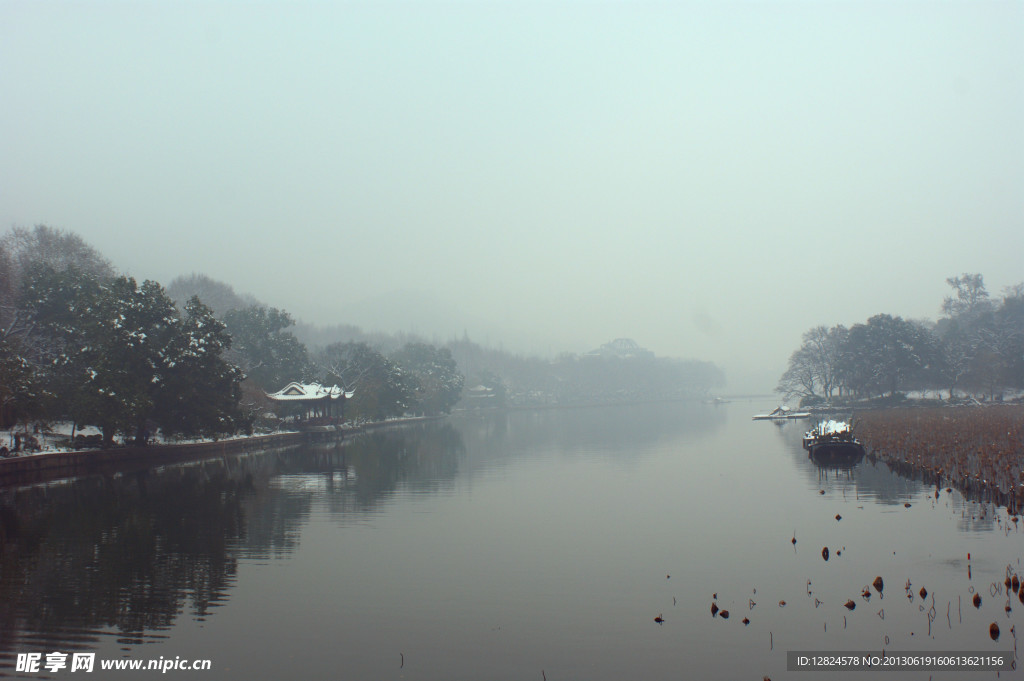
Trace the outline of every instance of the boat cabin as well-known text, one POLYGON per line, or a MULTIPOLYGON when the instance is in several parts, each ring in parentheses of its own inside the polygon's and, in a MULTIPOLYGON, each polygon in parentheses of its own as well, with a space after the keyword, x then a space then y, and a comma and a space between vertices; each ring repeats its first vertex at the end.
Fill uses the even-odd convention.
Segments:
POLYGON ((819 463, 827 464, 833 467, 851 467, 860 461, 865 452, 862 444, 854 436, 851 424, 845 421, 823 420, 804 434, 803 445, 808 452, 810 457, 819 463))

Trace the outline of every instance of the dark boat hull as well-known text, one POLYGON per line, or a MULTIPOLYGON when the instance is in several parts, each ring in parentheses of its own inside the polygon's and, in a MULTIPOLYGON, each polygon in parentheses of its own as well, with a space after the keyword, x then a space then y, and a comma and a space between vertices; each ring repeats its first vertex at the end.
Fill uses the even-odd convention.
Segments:
POLYGON ((861 461, 865 453, 863 446, 858 442, 848 442, 834 442, 812 443, 807 446, 810 458, 819 465, 831 468, 851 468, 861 461))

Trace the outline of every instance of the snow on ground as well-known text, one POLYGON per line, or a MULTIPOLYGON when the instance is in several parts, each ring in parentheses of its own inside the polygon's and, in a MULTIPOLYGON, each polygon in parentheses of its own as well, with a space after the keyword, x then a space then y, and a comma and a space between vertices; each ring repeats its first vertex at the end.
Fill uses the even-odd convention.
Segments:
MULTIPOLYGON (((929 399, 945 401, 949 399, 949 389, 929 389, 927 390, 917 390, 907 391, 905 394, 908 399, 915 400, 925 400, 929 399)), ((1024 398, 1024 391, 1006 390, 1002 392, 1001 397, 1004 402, 1008 402, 1018 400, 1024 398)), ((973 396, 984 402, 986 396, 979 394, 976 395, 961 389, 956 390, 956 397, 962 399, 968 398, 973 396)))
MULTIPOLYGON (((0 447, 5 447, 13 454, 15 434, 21 435, 22 449, 17 455, 22 456, 51 452, 67 452, 80 450, 70 445, 73 426, 70 422, 62 422, 49 425, 45 432, 29 430, 27 434, 36 440, 39 446, 38 450, 25 450, 26 441, 26 430, 22 427, 0 431, 0 447)), ((157 433, 149 439, 152 444, 193 444, 213 442, 221 442, 273 434, 277 432, 289 432, 290 428, 286 427, 272 432, 256 432, 252 436, 240 433, 216 438, 164 438, 162 433, 157 433)), ((94 437, 103 435, 97 427, 87 426, 74 429, 75 436, 94 437)), ((346 422, 340 425, 344 428, 355 428, 365 424, 346 422)), ((409 420, 408 417, 395 417, 384 422, 398 422, 409 420)), ((115 438, 114 443, 116 447, 126 444, 121 438, 115 438)))
MULTIPOLYGON (((26 440, 26 430, 22 427, 5 430, 0 430, 0 447, 6 447, 9 451, 13 452, 15 444, 15 433, 21 437, 23 449, 18 455, 60 451, 68 451, 72 449, 60 443, 70 440, 72 429, 72 423, 56 423, 51 425, 46 432, 31 429, 27 432, 28 436, 36 441, 40 447, 39 451, 24 451, 25 444, 31 444, 32 440, 26 440)), ((81 435, 86 437, 101 435, 100 430, 94 427, 88 426, 75 429, 75 435, 81 435)))
MULTIPOLYGON (((58 452, 79 451, 75 447, 69 446, 73 429, 71 422, 51 424, 46 432, 35 432, 31 429, 27 434, 38 442, 39 449, 27 451, 24 449, 26 442, 26 431, 22 427, 6 430, 0 430, 0 447, 5 447, 12 453, 14 449, 15 433, 21 436, 23 450, 17 454, 21 456, 51 452, 58 452)), ((154 444, 189 444, 214 441, 210 438, 166 439, 159 433, 150 440, 154 444)), ((75 436, 91 437, 102 436, 101 431, 97 427, 87 426, 74 429, 75 436)), ((216 441, 222 441, 245 438, 250 436, 242 434, 221 437, 216 441)), ((115 437, 114 444, 119 445, 125 444, 121 439, 115 437)))

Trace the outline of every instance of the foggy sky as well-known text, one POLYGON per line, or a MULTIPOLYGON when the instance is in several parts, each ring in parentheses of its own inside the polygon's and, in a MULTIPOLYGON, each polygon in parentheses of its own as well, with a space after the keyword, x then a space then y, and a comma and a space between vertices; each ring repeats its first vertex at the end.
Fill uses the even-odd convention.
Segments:
POLYGON ((169 283, 177 274, 204 273, 308 321, 470 338, 534 352, 583 351, 625 336, 662 355, 709 359, 725 368, 732 391, 771 389, 804 331, 815 324, 857 323, 878 312, 936 319, 949 275, 980 271, 993 294, 1024 277, 1024 2, 464 2, 55 3, 0 2, 0 230, 43 223, 76 232, 131 275, 169 283), (382 295, 426 313, 435 305, 451 311, 419 319, 379 302, 382 295))

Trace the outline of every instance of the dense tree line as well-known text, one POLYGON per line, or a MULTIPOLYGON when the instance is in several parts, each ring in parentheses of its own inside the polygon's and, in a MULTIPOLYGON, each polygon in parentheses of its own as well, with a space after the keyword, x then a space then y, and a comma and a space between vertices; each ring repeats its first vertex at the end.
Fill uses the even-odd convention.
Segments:
POLYGON ((39 226, 34 231, 16 230, 0 246, 4 259, 17 265, 9 269, 2 305, 6 314, 0 358, 4 379, 2 387, 6 421, 64 420, 101 429, 104 444, 111 444, 116 434, 123 434, 142 445, 156 427, 170 435, 213 435, 233 431, 241 425, 237 408, 241 373, 221 356, 231 342, 223 324, 195 297, 180 312, 158 283, 114 275, 108 263, 77 237, 39 226), (60 243, 67 249, 57 257, 49 257, 45 244, 60 243))
POLYGON ((804 333, 801 345, 791 356, 777 389, 789 397, 800 396, 805 403, 836 398, 868 398, 887 395, 894 396, 909 390, 945 390, 951 399, 962 393, 999 399, 1006 390, 1024 389, 1024 284, 1007 288, 999 301, 992 300, 979 273, 946 279, 952 290, 942 303, 943 316, 937 322, 908 320, 886 314, 879 314, 849 328, 839 325, 831 327, 818 326, 804 333))
POLYGON ((361 381, 389 387, 373 391, 373 405, 357 394, 351 403, 360 414, 375 413, 378 395, 393 395, 385 404, 400 405, 407 399, 400 386, 406 385, 410 377, 397 374, 405 367, 417 368, 415 381, 428 387, 414 390, 423 404, 459 404, 466 407, 483 406, 473 398, 476 391, 482 388, 490 398, 485 403, 494 406, 539 406, 561 404, 584 404, 697 398, 724 384, 724 372, 711 362, 663 357, 642 350, 627 356, 596 351, 584 354, 564 353, 553 359, 519 354, 478 344, 464 334, 462 338, 450 340, 434 351, 437 355, 424 354, 422 346, 434 347, 406 334, 365 334, 355 327, 320 328, 313 336, 329 343, 317 359, 326 367, 338 366, 345 370, 332 374, 343 378, 362 376, 361 381), (354 353, 367 359, 339 364, 338 357, 354 353), (456 384, 450 380, 457 375, 465 378, 456 384), (367 367, 367 375, 361 375, 362 367, 367 367))
POLYGON ((359 396, 352 415, 358 418, 386 418, 407 413, 435 414, 450 411, 461 393, 462 379, 448 350, 410 342, 387 357, 366 345, 355 348, 332 348, 312 354, 288 329, 295 324, 287 312, 263 305, 199 274, 176 280, 171 287, 174 297, 156 281, 142 281, 116 274, 108 261, 77 236, 41 225, 31 229, 16 228, 0 239, 0 427, 59 421, 100 429, 103 443, 109 446, 116 436, 144 445, 157 429, 169 437, 215 437, 240 431, 251 432, 255 422, 273 407, 265 396, 292 381, 338 382, 359 396), (217 312, 203 301, 199 292, 216 302, 217 312))
POLYGON ((344 407, 347 419, 379 420, 410 414, 448 414, 464 398, 465 388, 485 385, 494 405, 578 404, 701 396, 724 380, 720 369, 707 362, 659 358, 626 340, 583 355, 565 353, 554 360, 519 355, 480 346, 465 337, 440 346, 406 334, 367 334, 350 324, 328 327, 298 326, 286 311, 273 308, 200 273, 177 278, 167 287, 117 274, 107 259, 74 234, 44 226, 16 228, 0 239, 0 427, 59 421, 98 428, 107 446, 118 436, 143 445, 157 430, 170 437, 216 437, 237 432, 252 432, 272 410, 285 417, 288 409, 270 402, 266 395, 293 381, 335 384, 354 394, 344 407))
POLYGON ((353 390, 354 394, 350 404, 346 406, 349 414, 358 420, 380 420, 409 413, 430 415, 449 413, 461 397, 464 379, 447 348, 438 348, 422 342, 411 342, 387 355, 363 342, 334 342, 316 354, 316 361, 325 375, 325 382, 334 383, 353 390))
POLYGON ((705 396, 711 389, 724 385, 724 372, 713 363, 699 360, 658 357, 632 343, 624 350, 611 343, 586 354, 564 353, 553 359, 526 357, 483 347, 464 338, 447 344, 471 386, 481 385, 496 391, 500 401, 518 405, 606 403, 695 398, 705 396))

